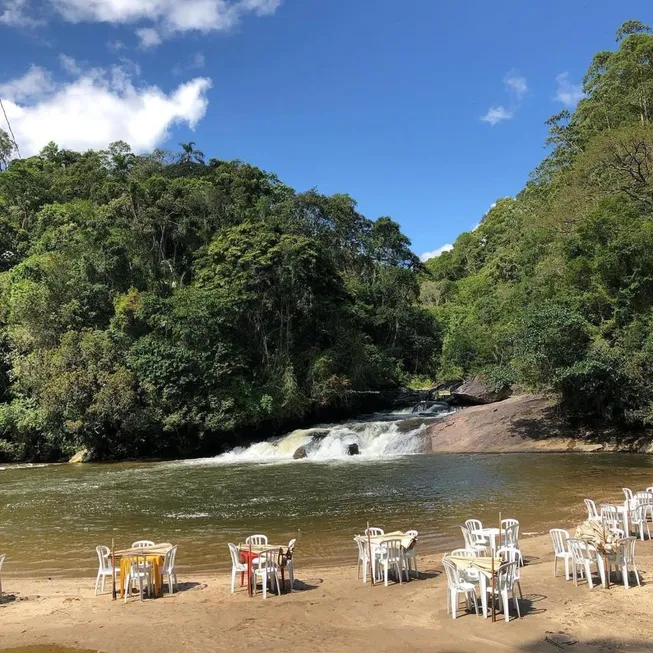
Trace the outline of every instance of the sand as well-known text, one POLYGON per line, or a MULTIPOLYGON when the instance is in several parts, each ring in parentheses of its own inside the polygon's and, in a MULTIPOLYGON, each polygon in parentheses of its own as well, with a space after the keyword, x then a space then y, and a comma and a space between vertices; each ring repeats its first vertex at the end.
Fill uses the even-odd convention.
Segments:
POLYGON ((505 623, 501 614, 497 623, 460 611, 456 621, 446 614, 445 587, 440 555, 418 557, 421 579, 407 583, 373 587, 356 580, 356 567, 303 568, 299 551, 296 556, 298 591, 280 596, 248 598, 245 588, 230 595, 228 574, 204 575, 180 574, 180 592, 154 600, 113 602, 110 595, 93 596, 93 579, 29 579, 7 577, 3 579, 5 595, 0 608, 0 646, 4 648, 52 644, 108 653, 139 652, 216 651, 358 651, 398 652, 405 651, 453 652, 464 651, 639 651, 652 650, 653 578, 653 542, 638 542, 636 552, 643 585, 626 591, 621 584, 590 591, 584 581, 578 587, 552 575, 552 552, 548 535, 522 538, 521 547, 527 562, 521 572, 523 593, 521 620, 512 611, 510 623, 505 623))

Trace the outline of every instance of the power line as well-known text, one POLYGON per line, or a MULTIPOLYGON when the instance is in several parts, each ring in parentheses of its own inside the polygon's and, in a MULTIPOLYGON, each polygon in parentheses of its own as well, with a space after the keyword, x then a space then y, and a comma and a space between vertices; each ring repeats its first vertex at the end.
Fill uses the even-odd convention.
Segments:
POLYGON ((5 118, 9 131, 19 159, 22 158, 20 152, 19 147, 14 134, 8 117, 1 98, 0 99, 0 109, 1 107, 5 118))

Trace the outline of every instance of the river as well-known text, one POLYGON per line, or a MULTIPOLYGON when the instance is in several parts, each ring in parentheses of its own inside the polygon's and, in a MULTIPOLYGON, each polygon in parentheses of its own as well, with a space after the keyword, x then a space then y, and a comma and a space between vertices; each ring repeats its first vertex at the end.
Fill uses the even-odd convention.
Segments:
MULTIPOLYGON (((4 571, 10 575, 94 575, 97 565, 95 546, 115 539, 116 547, 126 547, 134 540, 142 538, 179 544, 178 561, 182 571, 207 572, 226 570, 230 564, 227 542, 240 543, 250 532, 266 533, 274 543, 298 539, 296 565, 353 562, 356 555, 352 536, 365 530, 366 521, 389 530, 414 528, 420 531, 420 550, 433 552, 461 544, 458 524, 471 516, 495 523, 499 514, 521 520, 522 533, 537 532, 583 519, 583 499, 622 500, 621 486, 642 489, 653 484, 653 456, 634 454, 456 454, 418 455, 422 426, 418 423, 403 423, 411 414, 295 432, 278 440, 231 452, 216 458, 174 462, 28 466, 16 465, 0 466, 0 553, 8 553, 4 571), (297 446, 305 446, 309 457, 301 461, 291 459, 297 446), (347 456, 345 450, 352 441, 360 445, 361 456, 347 456)), ((438 418, 425 416, 423 422, 438 418)))

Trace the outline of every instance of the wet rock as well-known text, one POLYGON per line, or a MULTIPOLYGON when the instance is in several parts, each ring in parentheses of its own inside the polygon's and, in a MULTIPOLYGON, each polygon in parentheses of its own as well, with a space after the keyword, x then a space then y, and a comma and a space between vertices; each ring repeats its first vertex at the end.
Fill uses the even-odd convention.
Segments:
POLYGON ((453 392, 453 399, 456 405, 483 405, 505 400, 512 395, 512 390, 510 386, 505 386, 497 390, 489 387, 481 375, 477 375, 472 379, 464 383, 453 392))
POLYGON ((360 454, 359 445, 355 443, 350 443, 352 444, 347 445, 347 455, 353 456, 354 455, 358 455, 360 454))
POLYGON ((93 455, 91 451, 85 448, 83 448, 76 453, 70 458, 69 463, 82 463, 91 462, 93 455))
POLYGON ((304 446, 300 446, 294 453, 293 455, 293 459, 297 460, 298 459, 302 459, 307 458, 308 455, 305 447, 304 446))

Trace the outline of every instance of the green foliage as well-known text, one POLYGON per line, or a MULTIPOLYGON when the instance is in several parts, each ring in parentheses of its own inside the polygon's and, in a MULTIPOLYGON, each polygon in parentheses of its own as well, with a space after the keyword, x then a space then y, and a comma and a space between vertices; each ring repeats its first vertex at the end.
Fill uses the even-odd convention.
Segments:
POLYGON ((426 263, 430 275, 423 278, 420 297, 440 326, 443 341, 438 370, 441 379, 483 372, 495 387, 512 382, 557 393, 564 409, 580 419, 601 419, 640 426, 653 424, 653 237, 653 37, 649 28, 637 21, 628 21, 617 32, 618 49, 596 54, 584 79, 584 95, 575 112, 564 111, 548 120, 550 153, 533 174, 531 180, 518 197, 499 200, 473 232, 460 235, 452 250, 426 263))
POLYGON ((433 374, 440 338, 433 317, 418 303, 420 265, 398 225, 386 216, 372 222, 357 212, 355 203, 348 195, 323 196, 314 191, 298 194, 271 175, 246 164, 210 159, 208 166, 194 143, 185 143, 177 157, 159 151, 147 156, 134 155, 127 144, 118 141, 101 152, 76 153, 50 144, 38 156, 10 162, 0 154, 0 225, 0 459, 50 459, 64 456, 85 445, 101 457, 214 453, 249 430, 297 422, 346 399, 350 392, 391 387, 413 374, 433 374))

